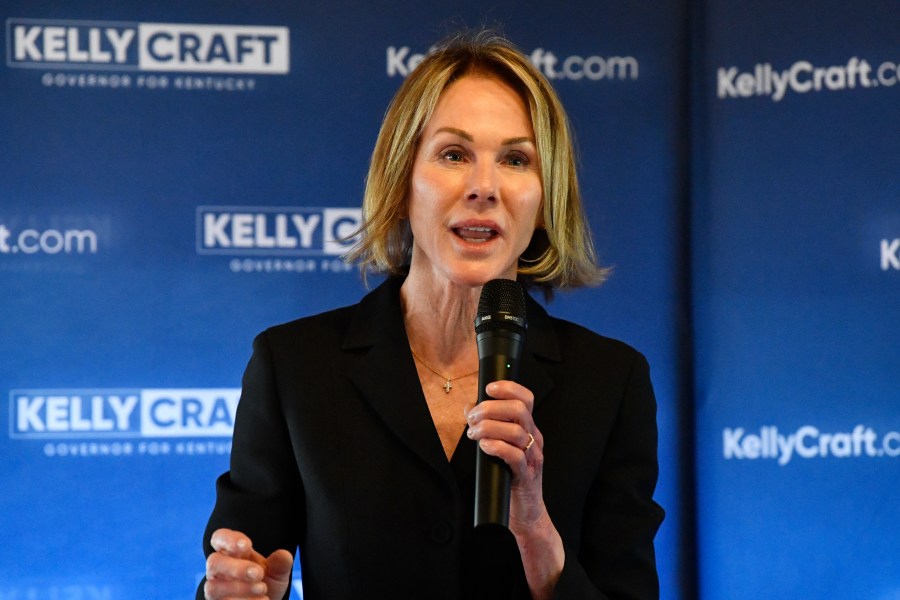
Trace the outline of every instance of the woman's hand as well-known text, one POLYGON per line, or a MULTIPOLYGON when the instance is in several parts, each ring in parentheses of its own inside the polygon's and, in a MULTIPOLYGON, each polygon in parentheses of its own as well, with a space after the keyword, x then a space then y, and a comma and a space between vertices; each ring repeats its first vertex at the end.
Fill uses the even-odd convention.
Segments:
POLYGON ((488 384, 486 391, 493 400, 467 406, 468 436, 477 442, 483 451, 504 461, 512 470, 510 521, 518 523, 525 525, 538 519, 545 510, 542 495, 543 439, 532 418, 534 397, 530 390, 515 382, 504 380, 488 384))
POLYGON ((487 384, 486 391, 493 400, 466 407, 469 437, 477 442, 484 453, 500 458, 509 466, 512 471, 509 528, 517 540, 530 590, 534 599, 552 597, 553 590, 563 568, 565 554, 561 539, 550 518, 543 500, 542 479, 544 460, 544 440, 532 417, 534 397, 530 390, 512 381, 503 380, 487 384))
POLYGON ((251 540, 243 533, 223 528, 214 531, 210 542, 214 550, 207 559, 206 568, 207 581, 204 587, 204 593, 207 600, 233 599, 238 600, 281 600, 288 589, 293 561, 293 556, 286 550, 278 550, 266 557, 253 550, 251 540))

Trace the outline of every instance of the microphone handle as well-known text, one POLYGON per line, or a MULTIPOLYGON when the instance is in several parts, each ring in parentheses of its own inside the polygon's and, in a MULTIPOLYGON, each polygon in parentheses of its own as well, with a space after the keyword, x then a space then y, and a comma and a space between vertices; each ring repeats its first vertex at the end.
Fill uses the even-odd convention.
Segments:
MULTIPOLYGON (((501 525, 508 528, 509 518, 511 471, 507 464, 499 458, 485 454, 479 447, 476 456, 476 478, 474 526, 489 525, 501 525)), ((495 330, 477 335, 479 355, 478 402, 494 400, 484 391, 488 383, 500 380, 518 380, 523 335, 503 330, 495 330)))

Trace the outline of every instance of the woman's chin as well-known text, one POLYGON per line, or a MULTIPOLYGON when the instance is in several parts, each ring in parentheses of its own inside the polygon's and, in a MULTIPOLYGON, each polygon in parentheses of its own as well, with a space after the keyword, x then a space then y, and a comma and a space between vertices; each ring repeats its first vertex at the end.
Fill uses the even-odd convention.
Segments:
POLYGON ((480 287, 489 281, 496 279, 516 279, 516 272, 514 268, 499 268, 486 264, 481 264, 477 265, 465 265, 459 268, 453 269, 448 275, 448 279, 454 284, 466 287, 480 287))

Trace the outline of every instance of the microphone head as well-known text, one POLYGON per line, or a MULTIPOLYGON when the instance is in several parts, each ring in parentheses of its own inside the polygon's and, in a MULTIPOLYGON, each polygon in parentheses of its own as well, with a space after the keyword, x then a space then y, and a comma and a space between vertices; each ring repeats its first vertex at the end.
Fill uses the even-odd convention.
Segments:
POLYGON ((480 298, 475 324, 476 334, 498 329, 508 329, 522 334, 527 328, 524 291, 520 284, 516 281, 504 279, 495 279, 487 282, 483 287, 480 298))

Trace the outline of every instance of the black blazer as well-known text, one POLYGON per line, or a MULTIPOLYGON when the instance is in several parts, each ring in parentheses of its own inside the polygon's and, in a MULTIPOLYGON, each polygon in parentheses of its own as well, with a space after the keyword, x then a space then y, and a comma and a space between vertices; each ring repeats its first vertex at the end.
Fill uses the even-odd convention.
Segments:
MULTIPOLYGON (((246 532, 263 555, 279 548, 299 549, 305 600, 359 600, 367 598, 472 599, 471 573, 475 444, 463 434, 451 462, 447 461, 426 404, 405 333, 399 299, 400 279, 390 278, 356 305, 271 328, 258 336, 245 374, 234 432, 230 471, 218 479, 216 504, 204 536, 207 555, 211 533, 221 526, 246 532)), ((556 589, 556 598, 657 598, 659 594, 653 540, 664 513, 652 499, 658 473, 656 407, 645 357, 625 344, 595 334, 575 324, 550 317, 540 305, 527 298, 528 331, 520 366, 520 382, 535 394, 534 420, 544 437, 544 497, 550 515, 564 542, 567 559, 556 589)))

